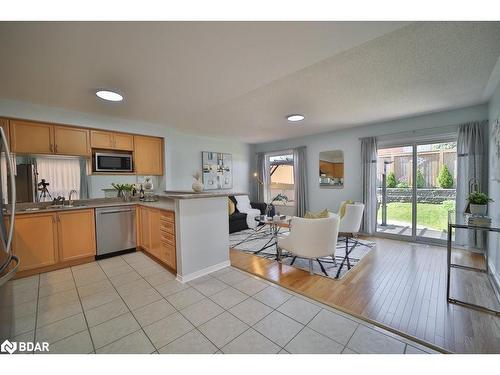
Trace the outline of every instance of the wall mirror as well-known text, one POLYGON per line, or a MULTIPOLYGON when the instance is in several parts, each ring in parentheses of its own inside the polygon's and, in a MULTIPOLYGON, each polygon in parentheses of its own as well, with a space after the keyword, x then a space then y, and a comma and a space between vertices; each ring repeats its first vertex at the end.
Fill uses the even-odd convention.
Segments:
POLYGON ((333 150, 331 151, 324 151, 319 153, 319 183, 321 188, 343 188, 344 184, 344 156, 342 150, 333 150))

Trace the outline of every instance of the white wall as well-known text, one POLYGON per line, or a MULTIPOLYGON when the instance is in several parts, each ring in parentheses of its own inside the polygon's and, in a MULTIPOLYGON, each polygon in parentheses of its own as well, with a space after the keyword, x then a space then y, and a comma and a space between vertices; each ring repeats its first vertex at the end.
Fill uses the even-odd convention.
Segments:
MULTIPOLYGON (((489 240, 489 253, 490 257, 489 260, 490 268, 494 274, 499 285, 500 285, 500 235, 495 233, 490 233, 489 240)), ((488 211, 489 215, 492 216, 494 222, 500 223, 500 181, 491 180, 490 176, 489 182, 489 195, 496 202, 490 203, 488 211)), ((489 113, 490 133, 491 135, 491 130, 494 123, 500 116, 500 85, 499 85, 493 95, 489 103, 489 113)), ((489 160, 490 170, 494 167, 493 160, 495 158, 493 142, 490 136, 490 146, 489 148, 490 156, 489 160)), ((500 164, 496 164, 497 169, 500 164)))
MULTIPOLYGON (((233 157, 233 192, 249 192, 249 173, 250 145, 230 139, 218 139, 179 132, 170 126, 104 116, 16 101, 0 99, 0 116, 7 117, 13 117, 88 127, 165 137, 165 176, 158 181, 158 190, 191 190, 192 174, 197 170, 201 171, 201 151, 209 151, 231 153, 233 157)), ((110 187, 110 182, 131 183, 138 181, 136 176, 90 176, 90 190, 93 197, 103 196, 101 189, 110 187)))
MULTIPOLYGON (((446 127, 445 132, 456 131, 455 125, 469 121, 486 119, 488 115, 488 106, 484 104, 465 108, 375 124, 342 130, 295 139, 253 145, 252 149, 253 153, 287 149, 303 145, 307 146, 307 166, 309 206, 310 210, 317 211, 327 208, 336 211, 341 201, 349 199, 362 201, 361 176, 361 155, 359 138, 392 134, 396 135, 385 137, 393 139, 408 137, 403 132, 414 132, 419 135, 427 135, 436 134, 443 131, 442 127, 446 127), (338 150, 344 151, 344 169, 345 181, 343 189, 320 189, 318 180, 319 156, 320 151, 338 150)), ((255 161, 255 154, 252 158, 252 170, 256 170, 255 161)), ((256 186, 253 182, 251 188, 255 199, 256 186)))

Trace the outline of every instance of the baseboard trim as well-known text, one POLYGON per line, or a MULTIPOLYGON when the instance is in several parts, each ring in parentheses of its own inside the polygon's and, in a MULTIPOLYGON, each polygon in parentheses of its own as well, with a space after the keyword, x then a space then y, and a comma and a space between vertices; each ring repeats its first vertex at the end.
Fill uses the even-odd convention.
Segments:
POLYGON ((176 278, 179 282, 185 283, 219 270, 226 267, 230 266, 230 261, 228 260, 223 262, 222 262, 205 268, 195 272, 188 274, 184 275, 180 275, 178 274, 176 278))

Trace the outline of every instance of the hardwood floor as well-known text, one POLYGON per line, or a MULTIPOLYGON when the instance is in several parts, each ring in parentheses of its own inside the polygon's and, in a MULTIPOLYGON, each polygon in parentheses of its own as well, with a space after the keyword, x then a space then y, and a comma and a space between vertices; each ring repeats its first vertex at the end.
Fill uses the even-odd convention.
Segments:
MULTIPOLYGON (((446 249, 442 247, 377 238, 369 238, 376 242, 376 247, 362 259, 360 263, 341 280, 335 280, 317 275, 309 275, 308 272, 257 256, 230 249, 231 265, 257 275, 299 293, 390 329, 452 352, 461 353, 500 353, 500 318, 446 302, 446 249)), ((478 275, 468 272, 453 270, 451 295, 474 302, 488 303, 490 307, 498 309, 498 303, 489 290, 478 286, 478 275)), ((480 256, 455 249, 453 262, 482 268, 484 262, 480 256)))

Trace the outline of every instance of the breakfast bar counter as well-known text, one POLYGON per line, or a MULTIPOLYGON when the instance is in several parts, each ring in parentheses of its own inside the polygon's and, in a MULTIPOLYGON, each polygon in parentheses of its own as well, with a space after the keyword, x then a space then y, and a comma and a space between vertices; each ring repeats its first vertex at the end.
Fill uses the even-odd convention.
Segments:
POLYGON ((177 258, 177 279, 182 282, 186 282, 230 265, 229 254, 229 227, 227 197, 231 195, 240 195, 240 193, 228 192, 200 193, 167 191, 163 196, 169 199, 173 199, 175 203, 176 222, 177 258))

